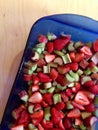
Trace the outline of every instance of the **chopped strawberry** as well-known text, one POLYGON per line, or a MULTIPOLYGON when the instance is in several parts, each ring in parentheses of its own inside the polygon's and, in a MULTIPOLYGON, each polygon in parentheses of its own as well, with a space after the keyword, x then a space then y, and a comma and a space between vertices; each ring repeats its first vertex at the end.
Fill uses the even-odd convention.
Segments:
POLYGON ((42 108, 41 104, 37 103, 34 105, 34 112, 42 109, 42 108))
POLYGON ((70 111, 67 115, 67 117, 72 118, 76 118, 80 117, 81 114, 79 109, 75 108, 74 109, 70 111))
POLYGON ((76 118, 75 121, 75 125, 81 126, 80 125, 82 124, 82 120, 80 118, 76 118))
POLYGON ((50 130, 62 130, 59 128, 53 128, 50 130))
POLYGON ((54 49, 57 50, 61 50, 69 43, 70 39, 71 38, 67 36, 64 38, 59 38, 54 41, 54 49))
POLYGON ((76 82, 74 87, 72 87, 72 92, 76 92, 75 93, 79 91, 81 87, 81 86, 79 82, 76 82))
POLYGON ((58 72, 61 74, 63 74, 67 73, 70 69, 69 67, 59 66, 58 68, 58 72))
POLYGON ((67 97, 66 92, 63 91, 61 94, 61 96, 63 100, 63 101, 65 104, 68 100, 68 95, 67 97))
POLYGON ((12 126, 11 130, 24 130, 24 125, 18 125, 13 127, 12 126))
POLYGON ((38 123, 38 130, 45 130, 40 123, 39 125, 38 123))
POLYGON ((87 97, 83 92, 84 91, 78 91, 78 92, 75 97, 75 99, 74 99, 76 103, 83 105, 88 105, 89 103, 89 101, 87 97))
POLYGON ((72 61, 75 62, 75 52, 70 52, 70 54, 69 54, 72 61))
POLYGON ((43 94, 43 100, 50 105, 54 104, 53 103, 53 100, 52 99, 53 95, 50 93, 45 93, 47 94, 43 94))
POLYGON ((39 43, 47 43, 48 40, 46 36, 41 34, 40 34, 38 38, 39 43))
POLYGON ((56 110, 56 108, 52 107, 51 110, 52 120, 54 124, 58 124, 60 121, 64 116, 60 111, 56 110))
POLYGON ((89 47, 87 46, 83 46, 80 50, 81 53, 82 51, 85 55, 92 56, 92 53, 89 47))
POLYGON ((48 107, 49 105, 49 104, 42 100, 41 104, 43 108, 44 107, 48 107))
POLYGON ((73 126, 72 125, 70 118, 66 117, 64 119, 64 126, 65 130, 68 129, 69 129, 73 126))
POLYGON ((80 67, 82 67, 84 69, 90 64, 84 59, 79 63, 80 67))
POLYGON ((82 106, 82 105, 77 103, 74 101, 72 101, 72 105, 77 108, 81 110, 85 110, 84 106, 82 106))
POLYGON ((34 85, 38 84, 39 83, 39 79, 37 75, 32 75, 32 80, 34 85))
POLYGON ((36 92, 32 94, 28 101, 32 103, 41 103, 42 99, 42 95, 38 92, 36 92))
POLYGON ((30 81, 32 79, 32 75, 30 75, 24 74, 24 80, 26 81, 30 81))
POLYGON ((56 69, 52 68, 50 74, 50 75, 51 78, 54 82, 58 76, 58 71, 57 73, 56 69))
POLYGON ((31 119, 43 119, 44 114, 43 110, 38 110, 40 111, 35 111, 34 113, 30 115, 31 119))
POLYGON ((72 90, 73 89, 69 88, 67 89, 66 90, 66 94, 69 98, 72 94, 72 90))
POLYGON ((53 128, 53 122, 49 121, 42 120, 41 125, 42 123, 42 125, 45 130, 49 130, 53 128))
POLYGON ((91 103, 85 106, 85 111, 90 112, 94 112, 95 111, 95 107, 94 103, 91 103))
POLYGON ((92 61, 90 61, 88 67, 93 68, 95 65, 96 64, 92 61))
POLYGON ((89 91, 90 89, 90 93, 91 92, 94 94, 98 94, 98 85, 93 85, 95 86, 90 87, 89 91))
POLYGON ((84 123, 86 126, 90 126, 90 121, 92 117, 91 116, 87 117, 85 120, 84 118, 84 123))
POLYGON ((62 130, 65 130, 62 120, 58 123, 58 127, 62 130))
POLYGON ((44 59, 39 59, 37 62, 38 67, 41 67, 45 65, 46 63, 44 59))
POLYGON ((78 69, 78 63, 68 63, 70 64, 65 64, 65 67, 69 67, 71 69, 69 70, 77 71, 78 69))
POLYGON ((46 46, 46 50, 50 53, 52 53, 54 49, 54 45, 53 42, 48 42, 46 46))
POLYGON ((60 102, 56 104, 55 107, 58 111, 63 110, 65 107, 65 103, 64 102, 60 102))
POLYGON ((93 100, 95 96, 94 94, 88 91, 86 91, 82 90, 82 92, 89 98, 87 99, 93 100))
POLYGON ((84 87, 89 88, 94 86, 94 81, 90 80, 91 81, 88 81, 84 83, 84 87))
POLYGON ((84 53, 80 52, 82 53, 76 53, 75 56, 75 62, 77 62, 77 63, 84 59, 84 53))
POLYGON ((55 55, 51 54, 46 54, 45 56, 45 60, 48 64, 49 63, 55 59, 55 55))
POLYGON ((49 76, 45 74, 40 72, 39 74, 38 72, 38 76, 40 80, 40 82, 50 82, 51 80, 49 76))
POLYGON ((98 52, 98 38, 93 44, 93 50, 96 52, 98 52))
POLYGON ((37 85, 32 85, 32 92, 38 91, 39 90, 39 86, 37 85))

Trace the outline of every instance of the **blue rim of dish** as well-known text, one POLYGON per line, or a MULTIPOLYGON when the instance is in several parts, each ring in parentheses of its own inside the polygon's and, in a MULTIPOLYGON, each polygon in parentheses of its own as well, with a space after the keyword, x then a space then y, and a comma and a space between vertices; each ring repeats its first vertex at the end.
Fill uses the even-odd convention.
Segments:
POLYGON ((13 93, 14 87, 16 83, 19 76, 19 73, 22 67, 24 60, 24 56, 26 55, 26 51, 29 43, 29 39, 34 26, 39 22, 43 20, 50 20, 62 23, 63 24, 65 24, 76 28, 80 28, 87 31, 97 34, 98 34, 98 21, 95 20, 86 16, 74 14, 57 14, 53 15, 45 16, 39 19, 35 22, 31 28, 26 44, 23 54, 20 64, 19 68, 17 72, 16 77, 11 90, 10 95, 7 102, 4 112, 3 116, 1 121, 0 128, 2 128, 2 125, 4 121, 4 117, 7 115, 5 115, 7 108, 10 98, 13 93), (81 22, 81 24, 79 21, 78 25, 76 21, 73 22, 73 20, 72 22, 70 18, 74 19, 83 20, 83 18, 86 22, 85 24, 81 22), (63 22, 61 21, 65 18, 63 17, 66 17, 66 23, 65 21, 63 22), (89 20, 89 25, 87 24, 88 22, 89 20), (59 19, 59 17, 61 18, 63 19, 59 19), (92 26, 93 23, 93 28, 92 26))

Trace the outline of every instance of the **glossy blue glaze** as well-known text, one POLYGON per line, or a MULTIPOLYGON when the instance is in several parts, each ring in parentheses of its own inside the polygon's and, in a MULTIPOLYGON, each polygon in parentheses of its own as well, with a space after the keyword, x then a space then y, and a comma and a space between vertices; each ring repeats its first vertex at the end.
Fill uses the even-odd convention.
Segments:
MULTIPOLYGON (((85 42, 89 42, 89 41, 93 42, 94 40, 98 38, 98 22, 90 18, 78 15, 68 14, 56 14, 58 15, 47 16, 40 19, 35 23, 31 29, 27 42, 24 52, 24 54, 19 68, 13 87, 10 96, 8 100, 8 102, 6 106, 5 112, 2 120, 0 130, 9 130, 9 125, 12 123, 13 119, 11 115, 11 111, 15 108, 18 107, 21 102, 17 94, 23 89, 27 89, 27 86, 25 82, 23 81, 22 76, 23 72, 22 71, 24 60, 25 62, 28 58, 29 53, 30 55, 30 48, 34 46, 37 42, 36 40, 39 34, 47 34, 47 32, 51 32, 57 35, 57 36, 62 32, 66 33, 64 34, 68 34, 72 35, 72 39, 75 41, 80 41, 80 40, 85 42)), ((96 124, 96 126, 95 130, 98 130, 98 124, 96 124)))

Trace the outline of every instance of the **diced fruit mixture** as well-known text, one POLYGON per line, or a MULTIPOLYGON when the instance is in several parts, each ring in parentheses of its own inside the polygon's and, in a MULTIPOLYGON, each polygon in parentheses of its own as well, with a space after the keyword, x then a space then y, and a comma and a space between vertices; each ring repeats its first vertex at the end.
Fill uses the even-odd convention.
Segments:
POLYGON ((12 114, 15 120, 10 130, 89 130, 92 125, 97 121, 98 111, 95 107, 95 105, 98 105, 98 97, 96 96, 98 93, 98 39, 93 43, 84 43, 80 41, 76 42, 72 41, 70 35, 61 34, 58 38, 55 34, 49 33, 46 36, 41 34, 38 38, 38 43, 33 49, 28 61, 24 63, 24 67, 23 74, 24 81, 28 86, 28 91, 24 90, 19 93, 19 97, 23 102, 23 104, 14 110, 13 110, 12 114))

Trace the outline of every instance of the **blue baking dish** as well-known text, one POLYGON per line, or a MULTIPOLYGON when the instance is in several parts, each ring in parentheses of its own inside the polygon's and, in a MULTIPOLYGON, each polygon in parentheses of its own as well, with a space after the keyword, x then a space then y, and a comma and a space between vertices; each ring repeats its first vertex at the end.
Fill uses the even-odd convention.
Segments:
MULTIPOLYGON (((12 119, 11 113, 14 108, 18 107, 21 102, 18 96, 18 94, 21 90, 26 89, 27 89, 27 85, 26 84, 23 80, 22 78, 23 72, 23 65, 26 60, 28 60, 28 57, 30 53, 31 48, 33 48, 33 47, 37 41, 36 41, 39 34, 47 34, 47 32, 51 32, 57 35, 57 36, 62 32, 66 33, 64 34, 69 34, 72 36, 72 40, 77 41, 82 41, 87 42, 91 41, 92 42, 96 40, 94 39, 98 39, 98 22, 90 18, 78 15, 72 14, 56 14, 58 15, 53 15, 44 17, 39 19, 39 20, 35 22, 31 29, 27 42, 24 52, 19 69, 13 86, 12 89, 11 93, 8 100, 2 120, 0 128, 0 130, 10 130, 9 127, 12 122, 13 122, 13 117, 12 119)), ((96 123, 95 126, 94 130, 98 130, 98 123, 96 123)))

